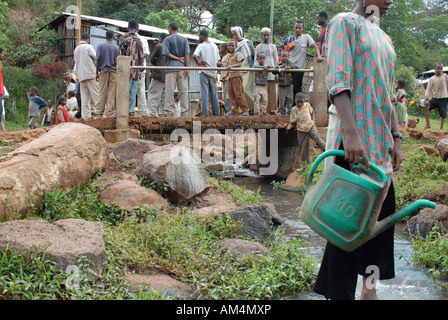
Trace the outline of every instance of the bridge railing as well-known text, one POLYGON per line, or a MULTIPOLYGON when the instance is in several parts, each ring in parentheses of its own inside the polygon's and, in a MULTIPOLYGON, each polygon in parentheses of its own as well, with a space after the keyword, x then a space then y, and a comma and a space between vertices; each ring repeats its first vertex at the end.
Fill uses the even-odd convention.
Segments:
MULTIPOLYGON (((131 69, 152 70, 175 70, 179 71, 184 70, 199 71, 203 70, 220 71, 229 71, 229 69, 222 67, 180 67, 158 66, 131 66, 131 59, 127 56, 119 56, 117 60, 117 71, 118 75, 117 88, 116 103, 116 116, 118 129, 129 129, 129 94, 130 84, 129 77, 131 69)), ((294 72, 313 73, 313 105, 315 113, 316 126, 327 126, 328 122, 327 113, 327 104, 328 100, 326 80, 327 72, 327 61, 317 62, 316 59, 313 63, 313 69, 280 69, 278 68, 268 69, 267 72, 294 72)), ((230 71, 241 71, 260 72, 259 68, 235 68, 230 71)))

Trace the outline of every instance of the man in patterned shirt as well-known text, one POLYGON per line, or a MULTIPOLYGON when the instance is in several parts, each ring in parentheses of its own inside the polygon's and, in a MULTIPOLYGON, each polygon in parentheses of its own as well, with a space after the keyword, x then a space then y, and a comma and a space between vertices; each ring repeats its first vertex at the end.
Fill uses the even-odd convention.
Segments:
MULTIPOLYGON (((364 172, 369 175, 373 175, 369 165, 369 161, 381 168, 388 177, 388 183, 384 187, 389 189, 382 205, 378 220, 383 219, 395 213, 396 203, 391 173, 400 169, 401 161, 401 143, 397 119, 393 105, 394 73, 396 54, 390 37, 373 21, 385 15, 392 4, 393 0, 358 0, 354 12, 339 13, 329 22, 327 39, 328 75, 329 95, 333 104, 329 110, 330 116, 327 137, 327 150, 345 150, 345 157, 329 157, 327 163, 332 162, 348 170, 358 173, 364 172), (361 157, 366 164, 365 168, 359 166, 361 157), (374 5, 379 10, 368 10, 374 5)), ((394 259, 394 225, 385 231, 353 251, 347 252, 328 242, 325 251, 315 285, 314 291, 332 300, 343 299, 355 300, 355 291, 358 278, 361 274, 363 284, 359 299, 377 299, 375 281, 395 278, 394 259), (373 280, 370 266, 378 267, 373 280)))
MULTIPOLYGON (((143 45, 137 34, 137 30, 139 29, 139 24, 135 20, 131 20, 128 24, 129 32, 121 36, 119 42, 120 51, 120 55, 131 56, 131 66, 143 66, 143 45)), ((134 116, 135 113, 136 99, 138 87, 138 82, 141 76, 142 70, 138 69, 131 69, 130 76, 130 87, 129 110, 129 116, 134 116)))

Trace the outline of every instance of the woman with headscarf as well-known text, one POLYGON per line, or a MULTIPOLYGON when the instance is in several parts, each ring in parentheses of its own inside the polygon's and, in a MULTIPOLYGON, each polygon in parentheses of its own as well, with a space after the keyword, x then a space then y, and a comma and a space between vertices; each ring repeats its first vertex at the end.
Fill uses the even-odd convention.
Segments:
MULTIPOLYGON (((244 38, 244 33, 242 28, 238 26, 230 28, 233 36, 237 42, 237 47, 236 51, 241 52, 245 59, 242 65, 242 68, 252 68, 254 64, 254 59, 255 51, 253 43, 249 40, 244 38)), ((244 96, 250 111, 253 111, 254 107, 254 73, 250 71, 243 71, 243 78, 244 96)))

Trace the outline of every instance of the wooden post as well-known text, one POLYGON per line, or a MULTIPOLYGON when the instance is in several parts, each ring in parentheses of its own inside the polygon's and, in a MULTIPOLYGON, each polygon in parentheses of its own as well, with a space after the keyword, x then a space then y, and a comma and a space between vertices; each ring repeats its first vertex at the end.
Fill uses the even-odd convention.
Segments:
POLYGON ((136 129, 129 129, 129 110, 130 76, 131 57, 127 56, 119 56, 117 59, 117 77, 118 75, 116 93, 116 128, 112 130, 104 130, 104 137, 108 143, 112 143, 123 142, 130 138, 135 139, 140 139, 140 131, 136 129))
POLYGON ((313 73, 314 77, 313 88, 313 103, 314 105, 316 126, 320 127, 324 127, 328 126, 328 118, 327 114, 328 106, 328 92, 326 80, 327 78, 327 68, 328 64, 326 59, 321 62, 317 62, 317 60, 314 60, 313 65, 313 73))
POLYGON ((117 80, 116 103, 116 109, 117 129, 121 130, 129 128, 129 104, 130 82, 130 74, 131 58, 128 56, 118 56, 117 61, 117 74, 118 78, 117 80))
POLYGON ((76 21, 76 27, 77 27, 75 31, 76 31, 76 44, 79 44, 81 36, 82 28, 82 22, 81 18, 82 8, 82 0, 77 0, 77 8, 78 6, 76 21))

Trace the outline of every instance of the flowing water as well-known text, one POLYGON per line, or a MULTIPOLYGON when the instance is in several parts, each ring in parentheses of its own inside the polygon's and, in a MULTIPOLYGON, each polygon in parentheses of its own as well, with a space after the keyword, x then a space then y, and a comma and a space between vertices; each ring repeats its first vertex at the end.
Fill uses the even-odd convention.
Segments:
MULTIPOLYGON (((396 275, 395 279, 379 281, 377 285, 377 292, 379 299, 386 300, 448 300, 448 291, 444 288, 435 284, 432 279, 426 268, 420 267, 412 263, 412 253, 411 244, 407 237, 403 232, 404 224, 397 224, 395 234, 395 267, 396 275)), ((312 230, 299 219, 298 213, 304 197, 299 193, 281 190, 274 190, 273 186, 270 179, 258 176, 251 171, 239 170, 235 178, 233 178, 233 182, 240 186, 245 186, 247 190, 257 190, 260 186, 260 195, 264 197, 267 201, 275 205, 277 211, 284 220, 282 227, 285 235, 287 239, 298 238, 304 239, 303 245, 307 247, 310 255, 314 256, 317 259, 321 259, 326 241, 312 230)), ((293 297, 291 299, 300 300, 322 300, 323 296, 318 295, 312 292, 307 292, 293 297)), ((360 277, 357 288, 356 297, 359 298, 361 279, 360 277)))

